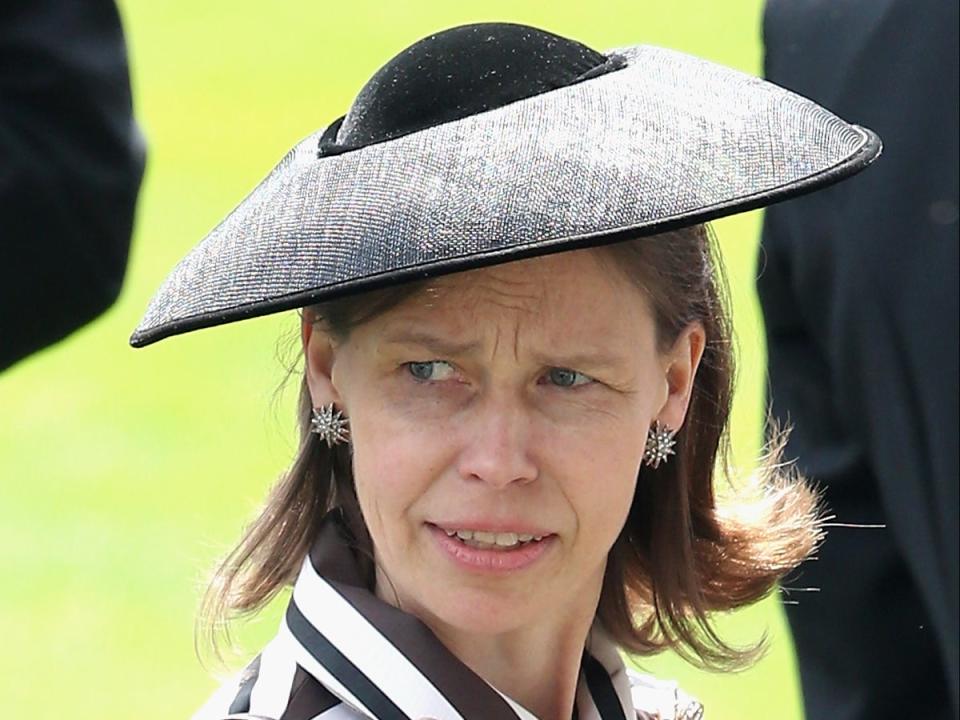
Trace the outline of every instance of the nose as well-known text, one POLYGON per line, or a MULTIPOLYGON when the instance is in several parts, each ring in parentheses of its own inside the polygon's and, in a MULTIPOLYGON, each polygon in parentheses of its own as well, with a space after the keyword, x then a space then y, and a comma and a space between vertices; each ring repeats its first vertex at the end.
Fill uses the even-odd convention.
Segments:
POLYGON ((536 480, 539 473, 537 464, 531 453, 530 439, 533 419, 521 400, 487 397, 472 409, 470 420, 463 429, 465 437, 458 461, 459 474, 466 480, 484 482, 496 488, 503 488, 515 484, 524 484, 536 480))

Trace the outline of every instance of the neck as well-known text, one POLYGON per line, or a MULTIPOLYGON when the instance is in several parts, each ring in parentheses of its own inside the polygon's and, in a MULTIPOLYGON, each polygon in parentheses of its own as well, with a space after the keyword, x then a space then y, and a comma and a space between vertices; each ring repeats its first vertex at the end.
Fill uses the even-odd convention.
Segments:
POLYGON ((589 631, 593 623, 600 593, 602 573, 597 581, 589 583, 577 597, 576 606, 499 634, 482 634, 465 632, 441 623, 427 623, 445 646, 459 659, 480 677, 542 720, 570 720, 573 713, 583 653, 589 631))
POLYGON ((588 628, 579 628, 576 634, 580 641, 559 640, 551 634, 534 638, 539 633, 529 632, 516 633, 525 637, 504 637, 492 638, 485 642, 462 641, 441 637, 442 642, 468 667, 498 690, 520 704, 542 720, 569 720, 573 713, 582 655, 588 628))

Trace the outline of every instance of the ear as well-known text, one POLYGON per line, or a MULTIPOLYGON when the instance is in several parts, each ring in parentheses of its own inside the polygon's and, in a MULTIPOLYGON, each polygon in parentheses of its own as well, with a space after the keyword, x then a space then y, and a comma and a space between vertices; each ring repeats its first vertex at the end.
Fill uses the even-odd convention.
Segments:
POLYGON ((695 376, 705 347, 705 331, 700 321, 690 324, 678 337, 673 346, 664 357, 664 366, 667 389, 667 397, 655 419, 675 432, 682 426, 686 415, 693 389, 695 376))
POLYGON ((306 377, 312 403, 315 408, 332 403, 342 407, 341 399, 332 381, 332 375, 334 356, 334 346, 328 334, 317 328, 315 324, 304 316, 301 328, 301 335, 305 361, 306 377))

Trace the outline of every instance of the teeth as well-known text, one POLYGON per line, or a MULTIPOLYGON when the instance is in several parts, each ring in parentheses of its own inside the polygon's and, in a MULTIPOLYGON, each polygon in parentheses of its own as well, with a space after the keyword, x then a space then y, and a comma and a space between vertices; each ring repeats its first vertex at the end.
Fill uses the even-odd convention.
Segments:
POLYGON ((468 530, 457 530, 443 529, 448 537, 455 537, 474 547, 487 547, 510 548, 515 547, 519 544, 542 540, 543 536, 510 532, 497 533, 484 531, 468 530))

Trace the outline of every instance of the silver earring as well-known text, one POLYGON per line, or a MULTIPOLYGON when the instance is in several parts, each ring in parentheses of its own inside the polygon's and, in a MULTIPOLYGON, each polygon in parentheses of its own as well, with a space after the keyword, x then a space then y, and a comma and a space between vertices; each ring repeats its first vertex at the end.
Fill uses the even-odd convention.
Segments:
POLYGON ((649 428, 643 458, 644 464, 655 469, 662 463, 666 462, 669 456, 675 454, 674 447, 676 443, 674 431, 656 420, 653 425, 649 428))
POLYGON ((337 409, 333 403, 329 403, 318 408, 313 408, 311 419, 311 432, 316 434, 330 447, 348 441, 350 435, 348 419, 337 409))

